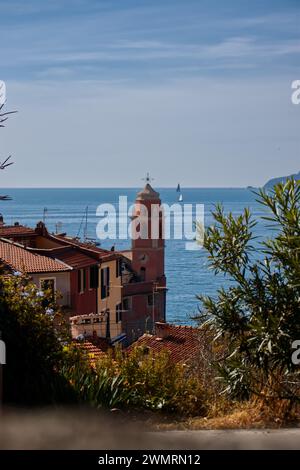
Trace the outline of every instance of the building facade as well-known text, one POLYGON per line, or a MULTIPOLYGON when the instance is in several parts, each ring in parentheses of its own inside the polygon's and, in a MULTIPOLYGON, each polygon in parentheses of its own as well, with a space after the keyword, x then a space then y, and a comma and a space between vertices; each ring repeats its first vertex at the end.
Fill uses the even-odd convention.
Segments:
POLYGON ((24 259, 37 259, 49 261, 46 272, 33 272, 25 262, 21 270, 31 276, 33 281, 42 289, 51 287, 57 294, 58 301, 70 319, 72 333, 74 337, 81 336, 85 337, 104 338, 112 344, 119 342, 128 345, 145 333, 153 333, 155 322, 166 320, 166 297, 165 256, 164 221, 159 194, 151 186, 148 180, 145 186, 137 195, 132 220, 133 231, 131 249, 123 252, 105 250, 90 243, 84 243, 76 238, 49 233, 44 223, 40 221, 34 230, 16 223, 7 227, 0 218, 0 237, 6 240, 0 249, 0 259, 3 258, 4 247, 9 243, 19 247, 23 254, 24 259), (48 270, 50 265, 56 267, 56 274, 48 270))

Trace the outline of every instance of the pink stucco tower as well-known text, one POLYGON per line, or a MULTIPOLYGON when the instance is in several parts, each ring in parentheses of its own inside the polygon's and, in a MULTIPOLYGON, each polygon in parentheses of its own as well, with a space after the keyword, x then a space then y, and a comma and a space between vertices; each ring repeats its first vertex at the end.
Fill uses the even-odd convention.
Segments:
POLYGON ((137 227, 133 227, 140 235, 137 239, 133 235, 132 244, 132 266, 134 270, 140 277, 144 281, 155 281, 160 282, 165 275, 164 268, 165 246, 165 241, 163 237, 163 218, 161 210, 161 201, 158 193, 151 186, 148 181, 143 190, 138 193, 136 199, 134 217, 136 217, 136 223, 137 227))
POLYGON ((150 178, 147 176, 145 188, 137 194, 132 219, 132 234, 131 265, 132 269, 135 274, 135 282, 124 286, 123 296, 131 298, 130 304, 131 308, 126 317, 127 326, 126 328, 127 336, 130 341, 135 338, 146 332, 153 332, 155 321, 165 321, 166 311, 166 293, 165 260, 164 220, 161 208, 161 202, 159 193, 154 190, 150 184, 150 178))

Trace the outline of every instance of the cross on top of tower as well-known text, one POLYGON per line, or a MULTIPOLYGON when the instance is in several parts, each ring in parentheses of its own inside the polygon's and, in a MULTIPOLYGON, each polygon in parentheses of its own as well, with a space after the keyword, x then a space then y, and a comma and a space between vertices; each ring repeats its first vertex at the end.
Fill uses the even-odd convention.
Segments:
POLYGON ((151 177, 150 176, 149 172, 147 172, 146 177, 142 178, 142 180, 143 180, 147 183, 149 183, 155 179, 151 177))
POLYGON ((149 173, 148 171, 145 178, 141 178, 146 182, 144 189, 138 193, 137 198, 137 200, 158 200, 159 198, 159 193, 155 191, 152 187, 150 183, 153 179, 154 178, 151 178, 149 173))

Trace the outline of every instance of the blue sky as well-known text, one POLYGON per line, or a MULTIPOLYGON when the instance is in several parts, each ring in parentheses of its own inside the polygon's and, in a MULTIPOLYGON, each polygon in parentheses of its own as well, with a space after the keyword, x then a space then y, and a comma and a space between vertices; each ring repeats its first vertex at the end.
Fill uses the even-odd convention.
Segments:
POLYGON ((1 175, 0 186, 97 186, 138 186, 142 175, 148 170, 152 173, 158 186, 175 186, 179 180, 183 186, 230 186, 259 185, 272 176, 300 171, 299 134, 300 107, 291 104, 291 82, 300 78, 300 1, 256 0, 252 1, 180 0, 52 0, 47 2, 40 0, 0 0, 1 54, 0 79, 6 82, 9 107, 18 109, 19 113, 10 120, 6 129, 1 131, 0 155, 13 154, 16 164, 1 175))

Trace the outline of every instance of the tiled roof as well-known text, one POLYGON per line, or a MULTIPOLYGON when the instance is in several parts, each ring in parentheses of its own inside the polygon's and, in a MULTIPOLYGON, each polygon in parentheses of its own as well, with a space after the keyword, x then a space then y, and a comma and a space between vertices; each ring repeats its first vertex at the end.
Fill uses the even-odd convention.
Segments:
POLYGON ((74 340, 74 342, 78 348, 82 351, 87 354, 87 358, 93 366, 99 358, 103 357, 108 350, 109 349, 109 345, 108 341, 103 338, 97 338, 88 337, 84 341, 80 341, 74 340))
POLYGON ((171 360, 176 363, 182 362, 184 363, 199 358, 200 353, 207 343, 208 338, 205 331, 201 329, 188 326, 181 326, 164 323, 156 323, 156 335, 146 334, 142 336, 128 348, 129 352, 134 346, 140 346, 150 348, 155 354, 165 350, 169 351, 171 360))
POLYGON ((73 238, 60 235, 49 235, 49 237, 53 239, 66 245, 74 246, 80 248, 98 259, 107 258, 116 258, 117 254, 119 253, 115 252, 103 249, 96 246, 91 243, 87 243, 81 242, 80 241, 73 238))
POLYGON ((10 237, 19 236, 17 237, 24 236, 36 236, 34 229, 21 225, 10 225, 12 226, 6 225, 2 225, 4 226, 0 226, 0 237, 10 237))
MULTIPOLYGON (((97 260, 96 259, 78 250, 74 247, 67 247, 63 250, 59 249, 55 249, 51 254, 49 249, 49 256, 52 256, 60 260, 76 269, 84 268, 90 266, 97 264, 97 260)), ((42 251, 46 254, 46 250, 42 251)))
POLYGON ((67 246, 76 248, 85 254, 98 260, 102 260, 108 261, 120 256, 113 251, 103 249, 96 246, 93 243, 83 242, 76 238, 67 236, 66 234, 50 234, 47 229, 44 223, 40 221, 37 225, 34 233, 41 236, 53 241, 62 246, 67 246))
POLYGON ((13 243, 7 240, 1 239, 0 242, 0 260, 7 266, 14 270, 29 274, 34 273, 59 272, 70 271, 71 267, 60 261, 44 256, 32 252, 15 243, 13 243))

